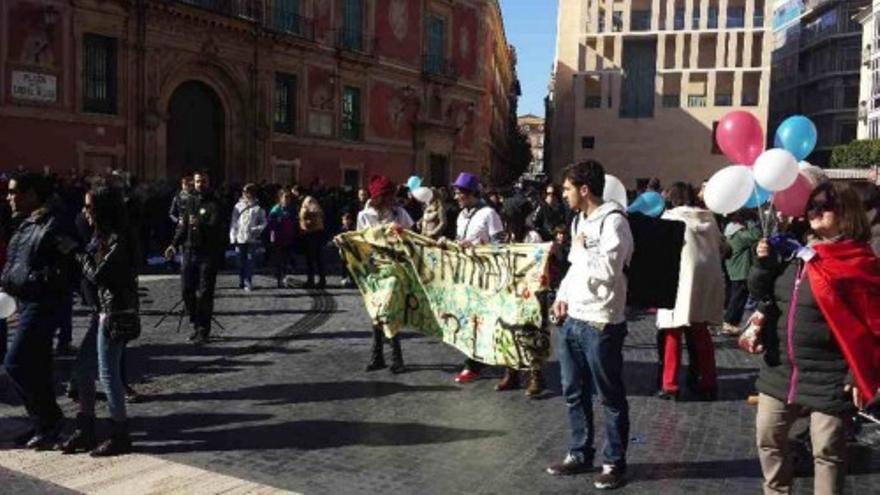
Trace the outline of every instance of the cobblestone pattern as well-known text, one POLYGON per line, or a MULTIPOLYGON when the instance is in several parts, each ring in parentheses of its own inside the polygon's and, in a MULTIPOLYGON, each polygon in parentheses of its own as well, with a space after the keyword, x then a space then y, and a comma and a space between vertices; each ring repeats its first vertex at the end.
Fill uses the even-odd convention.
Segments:
MULTIPOLYGON (((559 391, 558 365, 552 361, 546 370, 549 390, 541 400, 526 400, 521 391, 496 393, 492 377, 461 387, 451 380, 463 358, 457 351, 433 339, 406 333, 403 345, 408 373, 364 372, 370 345, 369 321, 357 291, 332 288, 325 292, 266 289, 247 294, 238 290, 233 276, 222 276, 217 306, 218 320, 228 329, 216 331, 216 340, 204 348, 185 344, 186 330, 175 333, 177 322, 171 317, 155 330, 150 327, 178 297, 177 281, 158 277, 146 282, 145 327, 150 330, 131 349, 132 377, 151 400, 130 407, 135 438, 139 452, 278 487, 309 494, 384 493, 590 493, 592 475, 556 479, 542 473, 546 464, 562 460, 568 440, 566 412, 559 391)), ((715 403, 655 400, 656 358, 654 327, 650 318, 632 318, 625 351, 626 375, 632 418, 629 483, 621 493, 757 493, 760 489, 760 473, 754 441, 754 407, 745 403, 756 373, 757 360, 737 350, 731 339, 716 337, 721 398, 715 403)), ((880 482, 880 457, 876 452, 858 451, 847 484, 847 493, 871 493, 880 482)), ((798 478, 796 493, 812 493, 812 478, 798 478)), ((20 415, 20 410, 0 406, 0 421, 20 415)), ((601 439, 601 406, 594 406, 601 439)), ((83 318, 78 318, 77 332, 82 333, 83 318)), ((70 360, 61 360, 61 376, 70 360)), ((75 410, 65 399, 66 410, 75 410)))

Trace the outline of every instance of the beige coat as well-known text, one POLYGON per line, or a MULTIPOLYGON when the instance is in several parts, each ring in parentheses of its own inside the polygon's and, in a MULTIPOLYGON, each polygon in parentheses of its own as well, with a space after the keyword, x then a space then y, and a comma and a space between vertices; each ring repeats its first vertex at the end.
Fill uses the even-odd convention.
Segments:
POLYGON ((683 221, 686 225, 685 240, 682 251, 678 290, 674 309, 660 309, 657 313, 657 327, 661 329, 684 327, 694 323, 721 324, 723 318, 725 287, 721 258, 722 236, 712 212, 694 207, 678 207, 664 213, 662 219, 683 221))

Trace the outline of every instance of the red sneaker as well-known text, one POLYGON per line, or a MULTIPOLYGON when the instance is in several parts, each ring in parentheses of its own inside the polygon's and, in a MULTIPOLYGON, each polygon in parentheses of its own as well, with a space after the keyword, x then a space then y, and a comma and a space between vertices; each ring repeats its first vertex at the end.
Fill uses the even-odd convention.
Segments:
POLYGON ((478 373, 468 369, 465 369, 459 373, 455 378, 455 383, 469 383, 474 381, 480 377, 478 373))

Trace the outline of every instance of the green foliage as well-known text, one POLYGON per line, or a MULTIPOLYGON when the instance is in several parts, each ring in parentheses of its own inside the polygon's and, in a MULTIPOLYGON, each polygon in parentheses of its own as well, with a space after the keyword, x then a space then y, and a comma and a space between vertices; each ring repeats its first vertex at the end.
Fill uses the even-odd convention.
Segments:
POLYGON ((880 164, 880 140, 857 140, 845 145, 837 146, 833 148, 830 161, 830 167, 835 168, 868 168, 876 164, 880 164))

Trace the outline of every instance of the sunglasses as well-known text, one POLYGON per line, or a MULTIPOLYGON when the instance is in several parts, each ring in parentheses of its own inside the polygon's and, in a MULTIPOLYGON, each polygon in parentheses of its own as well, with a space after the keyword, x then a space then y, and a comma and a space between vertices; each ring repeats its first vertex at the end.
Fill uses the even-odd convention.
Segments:
POLYGON ((818 216, 826 212, 832 212, 836 210, 836 201, 829 199, 825 199, 823 200, 812 200, 808 203, 806 211, 807 216, 818 216))

